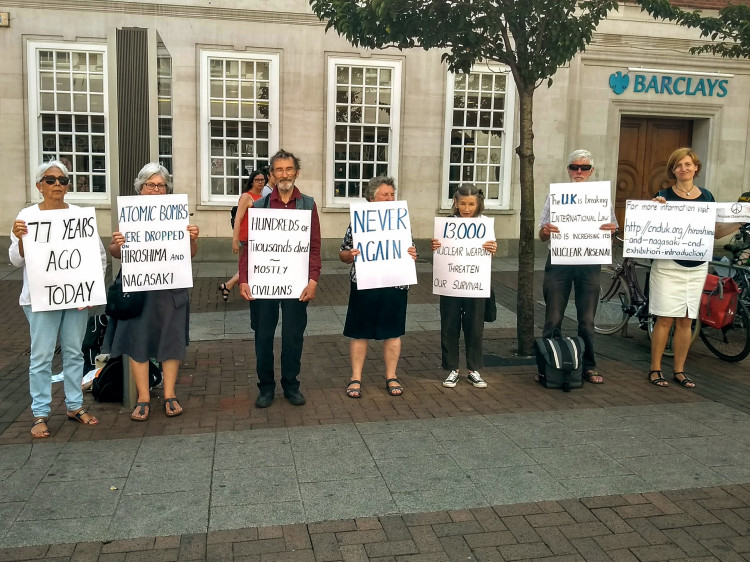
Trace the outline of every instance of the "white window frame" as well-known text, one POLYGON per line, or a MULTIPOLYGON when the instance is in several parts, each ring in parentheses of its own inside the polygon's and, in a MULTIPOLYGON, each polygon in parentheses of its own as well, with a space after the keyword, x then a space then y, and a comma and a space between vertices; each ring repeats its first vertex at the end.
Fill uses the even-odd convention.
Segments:
MULTIPOLYGON (((66 196, 66 200, 73 203, 109 205, 111 201, 110 196, 111 187, 110 176, 111 170, 109 122, 108 70, 107 45, 100 43, 56 41, 44 41, 28 40, 26 44, 28 91, 29 167, 29 176, 31 180, 28 193, 29 202, 36 203, 42 201, 42 197, 34 185, 34 177, 38 168, 42 161, 41 107, 39 101, 40 84, 39 79, 38 53, 45 50, 58 51, 77 51, 94 52, 102 54, 103 84, 103 107, 105 150, 104 154, 105 164, 105 192, 97 193, 92 191, 79 193, 70 190, 66 196)), ((70 114, 76 115, 75 111, 70 114)))
MULTIPOLYGON (((388 175, 394 179, 398 179, 400 145, 400 124, 402 93, 401 87, 402 81, 402 60, 349 57, 329 57, 327 63, 327 99, 326 152, 327 156, 326 167, 326 191, 328 207, 348 208, 352 202, 356 203, 363 202, 361 198, 335 196, 335 146, 336 104, 336 69, 337 65, 382 68, 389 68, 392 72, 390 123, 387 127, 389 131, 388 175)), ((372 125, 377 128, 385 125, 372 125)), ((370 178, 363 178, 365 181, 370 178)))
MULTIPOLYGON (((506 75, 506 85, 504 109, 503 130, 501 145, 502 176, 500 180, 500 197, 495 199, 485 198, 485 208, 489 210, 510 210, 513 153, 514 155, 516 90, 512 75, 508 67, 499 65, 490 65, 482 63, 473 66, 470 72, 493 73, 501 73, 506 75)), ((453 105, 456 73, 448 72, 445 102, 444 118, 443 167, 440 203, 441 210, 446 210, 452 208, 452 200, 449 196, 450 170, 451 132, 453 128, 453 105)), ((478 187, 484 187, 479 182, 478 187)), ((477 126, 477 130, 482 128, 477 126)))
POLYGON ((228 51, 200 49, 200 78, 199 82, 200 118, 199 134, 200 138, 201 180, 201 204, 208 206, 224 206, 237 204, 238 195, 215 195, 211 194, 210 164, 211 160, 210 147, 210 134, 209 127, 211 118, 209 104, 210 73, 209 58, 235 59, 239 61, 269 61, 269 159, 279 148, 279 92, 280 88, 279 73, 279 54, 273 53, 228 51))
POLYGON ((157 92, 157 130, 159 153, 159 162, 166 167, 174 179, 174 74, 173 59, 165 50, 164 54, 157 53, 157 91, 159 86, 159 81, 164 80, 169 83, 169 95, 157 92), (169 75, 162 74, 159 60, 165 60, 169 61, 169 75), (169 122, 169 134, 163 134, 161 128, 162 122, 169 122), (169 152, 162 152, 162 140, 169 141, 169 152), (164 105, 168 102, 169 108, 169 112, 164 112, 164 105))

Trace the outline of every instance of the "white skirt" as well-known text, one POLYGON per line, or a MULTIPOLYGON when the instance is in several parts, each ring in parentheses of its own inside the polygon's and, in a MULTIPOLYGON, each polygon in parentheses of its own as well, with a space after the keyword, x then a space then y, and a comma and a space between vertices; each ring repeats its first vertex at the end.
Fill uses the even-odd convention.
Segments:
POLYGON ((672 260, 653 260, 650 276, 649 293, 649 312, 657 316, 679 318, 687 317, 694 319, 698 318, 700 299, 708 269, 708 263, 703 263, 696 267, 685 267, 672 260))

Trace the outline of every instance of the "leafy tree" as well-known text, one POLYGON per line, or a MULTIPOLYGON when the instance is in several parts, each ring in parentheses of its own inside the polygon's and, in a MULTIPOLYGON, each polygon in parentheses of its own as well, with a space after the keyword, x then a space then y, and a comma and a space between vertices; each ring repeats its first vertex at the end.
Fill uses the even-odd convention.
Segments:
POLYGON ((531 355, 534 333, 533 306, 534 245, 535 233, 534 192, 533 107, 534 91, 546 81, 549 85, 557 69, 568 62, 591 42, 594 31, 601 20, 619 4, 614 0, 310 0, 311 7, 321 20, 328 20, 326 30, 332 28, 354 45, 374 49, 392 46, 400 49, 418 47, 425 49, 438 48, 446 50, 443 57, 452 72, 468 72, 476 61, 492 61, 508 65, 519 95, 519 145, 516 149, 519 159, 521 194, 520 227, 518 254, 517 337, 520 355, 531 355))
POLYGON ((729 4, 723 8, 714 16, 704 16, 699 12, 695 11, 689 12, 672 5, 668 0, 639 0, 642 9, 654 17, 669 20, 690 28, 696 28, 700 30, 701 36, 711 41, 702 45, 691 48, 693 54, 706 53, 732 58, 750 58, 750 8, 745 0, 743 4, 729 4))

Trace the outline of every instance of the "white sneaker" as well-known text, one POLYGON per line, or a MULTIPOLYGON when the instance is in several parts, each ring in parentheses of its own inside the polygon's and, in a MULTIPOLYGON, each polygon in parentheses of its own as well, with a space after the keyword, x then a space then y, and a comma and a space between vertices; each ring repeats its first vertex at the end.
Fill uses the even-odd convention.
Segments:
POLYGON ((476 388, 487 388, 487 383, 481 378, 480 374, 476 371, 471 371, 467 376, 468 381, 476 388))
POLYGON ((450 373, 443 383, 443 386, 451 388, 455 387, 459 379, 459 374, 458 370, 454 370, 450 372, 450 373))

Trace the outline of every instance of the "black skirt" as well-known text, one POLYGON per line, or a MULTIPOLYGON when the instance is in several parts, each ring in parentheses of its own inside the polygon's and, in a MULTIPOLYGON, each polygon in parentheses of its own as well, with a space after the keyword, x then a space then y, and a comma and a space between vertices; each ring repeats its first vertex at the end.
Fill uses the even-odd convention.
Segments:
POLYGON ((356 283, 351 283, 349 300, 346 319, 343 334, 349 338, 383 340, 404 336, 406 315, 408 291, 404 289, 392 288, 382 288, 362 290, 357 289, 356 283))

